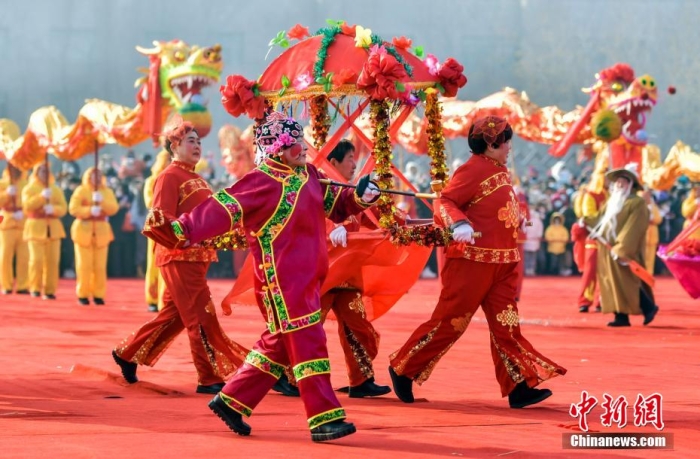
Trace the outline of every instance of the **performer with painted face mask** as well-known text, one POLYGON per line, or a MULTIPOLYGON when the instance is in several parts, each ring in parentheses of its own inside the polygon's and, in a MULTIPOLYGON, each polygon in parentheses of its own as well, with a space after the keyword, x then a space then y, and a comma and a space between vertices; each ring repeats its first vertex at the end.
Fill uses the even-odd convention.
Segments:
POLYGON ((282 113, 274 112, 256 129, 257 167, 230 187, 218 192, 195 209, 172 222, 155 207, 149 216, 147 234, 159 243, 175 247, 191 245, 236 229, 244 230, 254 262, 256 299, 268 326, 246 359, 245 363, 208 406, 238 435, 249 435, 252 429, 241 417, 249 416, 268 391, 282 375, 286 366, 291 365, 300 391, 313 441, 325 441, 340 438, 355 432, 355 425, 344 421, 346 414, 335 395, 330 382, 330 369, 325 334, 321 321, 320 288, 328 269, 325 216, 338 223, 370 206, 378 198, 378 188, 365 176, 354 190, 319 183, 323 175, 312 165, 307 163, 302 126, 282 113))
POLYGON ((652 289, 635 274, 630 267, 630 261, 644 266, 644 251, 646 243, 646 235, 650 220, 647 206, 643 197, 636 194, 643 189, 637 176, 635 164, 630 164, 624 168, 612 170, 605 175, 610 184, 610 196, 597 218, 585 218, 586 225, 590 227, 595 226, 589 237, 599 240, 597 265, 601 296, 602 313, 615 313, 615 319, 607 325, 613 327, 630 326, 629 315, 644 315, 644 326, 653 320, 659 309, 655 304, 652 289))

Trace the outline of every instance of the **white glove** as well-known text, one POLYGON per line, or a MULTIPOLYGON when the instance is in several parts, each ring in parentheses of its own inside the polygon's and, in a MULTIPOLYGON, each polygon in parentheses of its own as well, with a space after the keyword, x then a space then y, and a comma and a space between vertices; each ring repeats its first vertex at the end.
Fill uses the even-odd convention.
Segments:
POLYGON ((98 203, 102 202, 103 198, 101 193, 98 191, 94 191, 92 194, 92 201, 96 203, 98 203))
POLYGON ((101 207, 97 205, 98 206, 91 206, 90 212, 93 217, 98 217, 101 213, 101 207))
POLYGON ((473 239, 474 229, 467 222, 456 227, 453 231, 453 238, 456 242, 465 243, 469 243, 474 244, 475 242, 474 237, 473 239))
POLYGON ((361 198, 364 202, 368 203, 371 202, 380 194, 379 189, 376 185, 370 182, 367 186, 361 198))
POLYGON ((524 219, 523 219, 520 226, 520 230, 523 232, 525 232, 528 230, 526 229, 528 226, 528 220, 524 219))
POLYGON ((17 192, 17 189, 15 185, 9 185, 7 188, 7 192, 9 196, 16 196, 17 192))
POLYGON ((334 247, 340 245, 343 247, 347 247, 347 231, 344 226, 341 225, 332 230, 329 236, 331 242, 334 247))
POLYGON ((22 220, 24 217, 23 211, 22 210, 18 210, 13 212, 13 218, 18 221, 22 220))
POLYGON ((45 214, 48 215, 53 215, 54 213, 54 207, 50 204, 45 204, 43 208, 45 214))
POLYGON ((41 195, 43 197, 47 199, 50 199, 52 195, 52 191, 51 188, 46 188, 42 190, 41 195))

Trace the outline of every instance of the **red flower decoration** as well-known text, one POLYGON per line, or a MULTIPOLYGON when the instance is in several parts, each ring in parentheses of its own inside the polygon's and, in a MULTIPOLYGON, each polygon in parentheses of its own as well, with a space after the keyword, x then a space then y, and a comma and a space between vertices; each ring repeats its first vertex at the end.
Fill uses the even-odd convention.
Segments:
POLYGON ((406 37, 402 36, 400 37, 395 37, 391 40, 393 44, 396 48, 405 50, 411 47, 412 43, 412 40, 406 37))
POLYGON ((362 71, 357 81, 357 87, 366 91, 370 97, 375 100, 392 99, 399 99, 401 93, 396 87, 395 83, 407 77, 406 69, 390 54, 375 51, 370 53, 368 60, 364 64, 362 71))
POLYGON ((676 88, 673 86, 669 86, 668 89, 668 93, 672 95, 674 95, 676 92, 676 88))
POLYGON ((347 23, 343 23, 341 26, 341 33, 348 36, 355 37, 356 31, 356 25, 348 25, 347 23))
POLYGON ((265 105, 263 97, 255 95, 254 87, 256 83, 254 81, 246 80, 242 75, 229 75, 226 80, 226 85, 219 88, 222 95, 222 103, 227 112, 236 118, 245 112, 251 118, 256 119, 264 117, 264 109, 265 105))
POLYGON ((334 74, 332 79, 333 85, 336 89, 346 83, 351 81, 355 78, 356 74, 353 70, 346 68, 342 68, 338 73, 334 74))
POLYGON ((310 35, 308 27, 305 27, 300 24, 295 24, 287 33, 289 39, 293 39, 302 40, 310 35))
POLYGON ((443 95, 446 97, 452 97, 456 96, 458 89, 467 84, 467 77, 463 74, 464 68, 459 62, 452 58, 448 58, 439 70, 438 75, 441 84, 445 90, 443 95))

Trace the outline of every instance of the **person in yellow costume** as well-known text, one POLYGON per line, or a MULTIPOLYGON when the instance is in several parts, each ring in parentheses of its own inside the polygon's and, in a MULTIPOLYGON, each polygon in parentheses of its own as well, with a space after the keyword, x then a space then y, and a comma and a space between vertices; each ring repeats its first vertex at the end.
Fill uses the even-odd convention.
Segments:
POLYGON ((646 241, 644 257, 645 261, 645 268, 653 276, 657 249, 659 244, 659 226, 662 222, 663 219, 659 209, 654 200, 650 190, 646 190, 642 192, 642 196, 646 202, 650 217, 649 226, 646 235, 646 241))
MULTIPOLYGON (((686 198, 683 202, 681 208, 681 214, 686 219, 684 223, 683 228, 687 227, 700 207, 700 183, 695 183, 693 187, 686 198)), ((689 238, 700 239, 700 230, 696 230, 689 238)))
POLYGON ((24 240, 28 242, 29 254, 29 288, 33 297, 40 297, 43 290, 43 298, 54 300, 59 278, 60 242, 66 235, 60 218, 67 213, 67 204, 63 192, 55 183, 55 179, 48 169, 47 165, 43 163, 35 167, 27 185, 22 192, 22 207, 27 219, 24 228, 24 240))
POLYGON ((108 245, 115 239, 107 218, 117 213, 119 206, 113 191, 107 187, 103 176, 99 170, 91 167, 83 175, 81 185, 77 187, 71 197, 69 205, 69 213, 76 218, 71 226, 71 238, 74 244, 76 265, 76 291, 79 305, 90 305, 89 297, 92 297, 95 305, 103 305, 106 292, 107 276, 107 265, 108 245))
MULTIPOLYGON (((157 266, 155 264, 154 247, 154 243, 151 239, 147 239, 147 262, 145 280, 145 297, 149 312, 157 312, 163 308, 162 294, 165 288, 164 281, 157 266)), ((152 204, 155 180, 158 176, 171 162, 171 156, 164 148, 162 151, 158 153, 151 169, 151 175, 145 179, 143 191, 145 206, 150 209, 152 204)))
POLYGON ((28 265, 29 255, 27 243, 23 240, 23 233, 25 222, 25 217, 22 207, 21 193, 27 183, 27 173, 9 164, 3 172, 3 177, 0 181, 0 211, 4 217, 0 227, 0 288, 4 294, 10 294, 14 291, 18 294, 29 294, 28 265))

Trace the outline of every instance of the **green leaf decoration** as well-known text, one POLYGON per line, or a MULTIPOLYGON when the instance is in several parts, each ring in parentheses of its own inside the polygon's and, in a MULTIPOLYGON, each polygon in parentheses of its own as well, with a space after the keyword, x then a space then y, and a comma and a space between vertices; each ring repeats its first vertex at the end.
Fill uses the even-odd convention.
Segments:
POLYGON ((340 20, 326 19, 326 23, 332 27, 339 27, 346 22, 344 20, 340 20))
POLYGON ((423 58, 424 56, 424 47, 422 46, 415 46, 413 50, 414 54, 419 58, 423 58))
POLYGON ((286 93, 287 87, 283 87, 278 93, 278 96, 281 97, 286 93))
POLYGON ((289 87, 291 83, 289 78, 285 75, 283 75, 281 79, 281 83, 284 88, 288 88, 289 87))
POLYGON ((315 81, 316 83, 321 85, 325 84, 326 80, 325 77, 317 77, 315 81))
POLYGON ((252 90, 254 94, 256 97, 260 96, 259 86, 257 83, 253 85, 252 90))
POLYGON ((443 94, 445 93, 445 89, 439 82, 435 84, 435 87, 443 94))
POLYGON ((394 86, 395 84, 396 89, 401 92, 405 91, 405 86, 402 82, 398 81, 395 81, 394 86))
POLYGON ((424 102, 427 100, 427 96, 424 90, 420 90, 415 93, 419 99, 423 102, 424 102))

